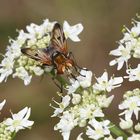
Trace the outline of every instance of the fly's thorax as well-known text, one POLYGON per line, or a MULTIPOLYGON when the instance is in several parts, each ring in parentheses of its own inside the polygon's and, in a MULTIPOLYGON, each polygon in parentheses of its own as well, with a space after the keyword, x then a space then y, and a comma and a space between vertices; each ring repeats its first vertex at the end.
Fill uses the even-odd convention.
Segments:
POLYGON ((61 64, 65 63, 66 59, 65 55, 61 54, 63 53, 58 52, 54 52, 52 57, 52 61, 53 61, 57 64, 61 64))
POLYGON ((66 70, 67 71, 71 69, 72 66, 73 68, 74 62, 71 58, 64 54, 60 52, 54 52, 52 56, 52 60, 54 64, 55 65, 57 70, 57 74, 64 74, 66 70))

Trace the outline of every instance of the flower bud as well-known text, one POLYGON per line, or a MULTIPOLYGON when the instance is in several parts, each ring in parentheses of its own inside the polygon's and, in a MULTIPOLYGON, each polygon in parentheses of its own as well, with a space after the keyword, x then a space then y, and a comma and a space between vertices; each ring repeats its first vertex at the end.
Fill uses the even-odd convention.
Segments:
POLYGON ((78 104, 81 100, 81 96, 78 94, 71 94, 73 95, 72 102, 74 104, 78 104))
POLYGON ((85 121, 84 119, 79 122, 79 127, 85 127, 86 125, 86 119, 85 121))
POLYGON ((139 132, 140 132, 140 123, 137 123, 135 126, 135 130, 139 132))
POLYGON ((11 140, 12 138, 12 132, 11 132, 5 128, 7 127, 2 123, 4 122, 0 123, 0 140, 11 140))
POLYGON ((133 121, 131 119, 125 120, 121 119, 121 120, 120 124, 119 124, 122 129, 130 129, 133 125, 133 121))

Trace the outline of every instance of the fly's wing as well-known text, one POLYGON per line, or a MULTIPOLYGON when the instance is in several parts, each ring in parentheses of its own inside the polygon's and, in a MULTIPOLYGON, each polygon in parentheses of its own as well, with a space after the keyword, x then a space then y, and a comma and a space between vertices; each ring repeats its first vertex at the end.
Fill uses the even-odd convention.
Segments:
POLYGON ((65 36, 62 28, 59 23, 56 23, 53 28, 51 38, 51 44, 50 44, 52 48, 53 46, 56 50, 65 54, 67 54, 67 44, 65 36))
POLYGON ((41 62, 43 64, 50 66, 52 65, 52 62, 50 56, 45 50, 41 49, 36 49, 26 48, 22 48, 21 51, 22 53, 37 61, 41 62))

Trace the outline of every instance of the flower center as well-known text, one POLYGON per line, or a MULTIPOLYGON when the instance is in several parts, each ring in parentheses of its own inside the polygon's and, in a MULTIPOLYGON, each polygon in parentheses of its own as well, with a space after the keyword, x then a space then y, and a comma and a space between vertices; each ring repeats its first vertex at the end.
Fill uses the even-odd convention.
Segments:
POLYGON ((104 135, 103 130, 101 129, 96 129, 96 133, 101 137, 105 136, 104 135))
POLYGON ((5 62, 5 68, 7 69, 11 69, 13 65, 12 64, 11 62, 7 62, 6 64, 5 62))
POLYGON ((125 50, 121 50, 122 56, 124 57, 128 57, 130 52, 128 50, 124 49, 125 50))
POLYGON ((14 120, 13 123, 14 128, 15 127, 19 126, 21 122, 19 121, 21 120, 14 120))
POLYGON ((103 80, 102 85, 103 87, 107 87, 109 85, 108 82, 104 81, 103 80))
POLYGON ((134 110, 137 106, 135 102, 132 102, 130 105, 130 110, 134 110))

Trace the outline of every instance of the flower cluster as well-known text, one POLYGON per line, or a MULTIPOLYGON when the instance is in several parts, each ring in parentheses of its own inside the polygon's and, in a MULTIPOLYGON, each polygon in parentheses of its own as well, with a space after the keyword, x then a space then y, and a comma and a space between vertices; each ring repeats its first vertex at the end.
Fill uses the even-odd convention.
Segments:
MULTIPOLYGON (((14 77, 12 78, 17 77, 23 80, 25 85, 28 85, 30 82, 33 75, 41 76, 44 72, 45 71, 41 63, 29 58, 21 53, 21 48, 25 48, 38 49, 45 48, 49 46, 51 37, 51 33, 54 25, 56 22, 51 22, 47 19, 40 25, 39 25, 32 23, 26 27, 27 32, 25 32, 22 30, 18 31, 19 34, 15 40, 11 39, 9 40, 9 44, 7 47, 5 55, 2 56, 4 57, 0 65, 0 82, 5 81, 7 80, 8 76, 12 75, 14 77)), ((78 36, 81 32, 83 30, 83 26, 80 23, 73 26, 70 26, 67 21, 64 21, 63 26, 63 28, 66 38, 70 38, 72 41, 76 42, 80 41, 80 40, 78 36)), ((51 68, 49 66, 47 70, 49 70, 50 72, 51 68)))
POLYGON ((118 70, 120 70, 123 66, 125 62, 128 69, 128 60, 133 57, 136 58, 140 58, 140 22, 135 20, 133 20, 133 26, 130 30, 126 27, 124 26, 123 30, 123 34, 124 36, 118 43, 119 45, 117 49, 111 51, 110 54, 111 55, 117 56, 117 58, 116 58, 110 62, 110 64, 111 66, 117 64, 118 64, 117 69, 118 70))
MULTIPOLYGON (((133 20, 133 26, 130 30, 126 27, 125 26, 123 30, 124 38, 119 41, 119 45, 117 49, 111 51, 110 54, 111 55, 117 56, 117 58, 116 58, 110 62, 110 64, 111 66, 117 64, 118 64, 117 69, 118 70, 120 70, 123 66, 124 63, 126 63, 126 72, 128 75, 123 77, 129 79, 129 81, 140 81, 140 64, 138 64, 136 68, 131 68, 129 63, 128 62, 129 59, 132 58, 140 58, 140 22, 135 20, 133 20)), ((123 96, 123 100, 119 105, 119 109, 124 111, 119 114, 120 116, 124 116, 124 118, 120 117, 120 121, 119 125, 121 128, 122 129, 128 132, 131 136, 126 139, 129 140, 139 140, 140 138, 140 124, 139 120, 140 104, 140 89, 137 88, 132 91, 127 91, 123 96), (133 120, 134 116, 136 121, 133 120)))
MULTIPOLYGON (((126 131, 130 134, 129 138, 125 133, 120 130, 110 121, 105 118, 104 109, 108 108, 114 98, 114 95, 109 96, 108 94, 115 88, 120 87, 123 81, 122 77, 115 77, 114 75, 109 78, 107 71, 106 71, 99 77, 94 76, 94 80, 92 84, 93 77, 93 73, 85 68, 78 68, 78 70, 74 71, 76 73, 69 69, 69 74, 65 77, 68 83, 64 86, 66 93, 58 93, 61 99, 60 103, 53 98, 53 104, 56 105, 49 104, 54 110, 52 117, 59 117, 59 122, 54 126, 54 130, 58 130, 62 135, 64 140, 69 140, 71 132, 75 127, 85 128, 85 131, 79 134, 76 139, 79 140, 83 140, 83 136, 95 140, 121 140, 125 139, 130 140, 140 140, 140 124, 139 120, 140 104, 140 89, 135 89, 132 91, 127 91, 123 97, 123 101, 119 104, 119 108, 122 112, 118 115, 122 117, 120 117, 120 121, 119 125, 121 129, 126 131), (132 118, 135 117, 137 123, 135 123, 132 118), (121 135, 117 135, 120 133, 121 135)), ((44 74, 44 72, 51 72, 53 66, 51 67, 49 66, 43 67, 41 63, 30 58, 22 54, 21 51, 22 48, 41 49, 48 47, 51 43, 52 31, 56 22, 57 21, 51 22, 47 19, 40 25, 32 23, 26 27, 26 33, 22 30, 18 31, 19 33, 18 37, 14 40, 10 39, 6 52, 3 56, 4 57, 0 65, 0 82, 5 81, 11 74, 13 78, 17 77, 23 80, 25 85, 28 85, 31 81, 33 75, 40 76, 44 74)), ((130 30, 126 27, 123 28, 123 32, 124 36, 118 43, 119 45, 117 49, 111 51, 110 54, 118 57, 110 62, 111 66, 118 63, 117 70, 120 70, 126 63, 126 72, 128 75, 123 77, 128 79, 130 81, 140 81, 140 64, 135 68, 130 68, 128 61, 131 58, 140 58, 140 21, 133 20, 133 26, 130 30)), ((0 140, 11 140, 18 131, 26 128, 30 128, 35 122, 28 120, 32 109, 26 107, 14 115, 12 112, 12 117, 6 119, 0 123, 0 140)), ((81 41, 78 36, 82 31, 83 27, 81 23, 77 24, 71 27, 66 20, 63 24, 63 29, 66 39, 70 39, 75 42, 81 41)), ((0 110, 2 109, 6 101, 4 100, 0 105, 0 110)), ((57 76, 60 78, 54 77, 59 83, 59 78, 63 81, 62 77, 57 76)))
MULTIPOLYGON (((71 130, 77 126, 87 128, 85 133, 88 137, 89 138, 97 140, 101 138, 107 137, 105 138, 111 137, 110 129, 111 125, 109 120, 104 119, 104 116, 103 109, 108 107, 112 101, 114 97, 113 95, 108 97, 107 95, 110 91, 116 87, 120 86, 123 81, 122 77, 114 77, 114 76, 109 79, 108 77, 108 73, 105 71, 101 77, 96 78, 94 79, 98 82, 92 85, 92 72, 85 69, 84 69, 80 71, 80 75, 78 76, 74 79, 70 79, 70 84, 66 87, 67 93, 64 97, 62 94, 58 94, 62 97, 62 102, 58 103, 53 98, 53 101, 59 106, 57 107, 51 106, 55 109, 53 114, 52 117, 59 117, 60 121, 55 125, 54 130, 59 130, 62 134, 64 140, 68 140, 70 136, 71 130)), ((81 134, 76 138, 78 139, 82 139, 81 134)))
MULTIPOLYGON (((12 112, 12 118, 8 118, 4 120, 4 121, 0 123, 0 140, 12 140, 17 132, 20 130, 27 128, 31 128, 31 127, 34 123, 35 122, 31 121, 28 120, 30 116, 31 109, 27 107, 26 107, 20 111, 16 114, 13 114, 12 112)), ((6 100, 5 100, 1 103, 0 104, 0 110, 2 109, 6 102, 6 100)))
POLYGON ((2 122, 0 124, 0 140, 12 140, 12 134, 14 134, 10 131, 5 128, 7 128, 5 124, 2 122))
MULTIPOLYGON (((131 134, 133 130, 133 134, 135 129, 136 132, 140 132, 140 122, 138 122, 139 121, 138 118, 139 118, 138 115, 140 111, 140 89, 136 88, 138 89, 134 89, 133 91, 128 91, 124 94, 123 99, 124 99, 122 103, 119 105, 119 109, 124 111, 121 114, 120 112, 120 116, 124 115, 124 119, 120 118, 121 122, 120 120, 120 127, 123 129, 128 131, 128 133, 131 129, 131 134), (137 124, 134 125, 132 118, 132 115, 135 115, 136 120, 137 120, 137 124)), ((140 135, 139 136, 140 138, 140 135)))

